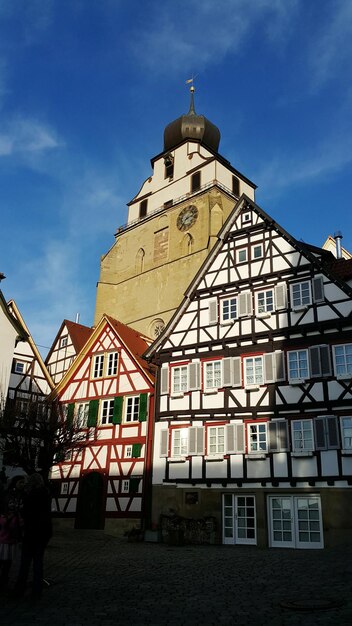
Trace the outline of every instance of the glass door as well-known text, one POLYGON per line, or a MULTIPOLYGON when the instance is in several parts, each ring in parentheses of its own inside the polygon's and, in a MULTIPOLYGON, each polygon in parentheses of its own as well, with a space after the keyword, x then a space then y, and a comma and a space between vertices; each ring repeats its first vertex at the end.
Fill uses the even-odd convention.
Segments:
POLYGON ((256 523, 255 500, 255 496, 249 495, 237 496, 234 494, 223 494, 223 543, 228 544, 256 544, 256 523))
POLYGON ((303 548, 323 548, 323 537, 321 507, 320 496, 301 496, 287 496, 269 497, 269 544, 273 547, 303 548))

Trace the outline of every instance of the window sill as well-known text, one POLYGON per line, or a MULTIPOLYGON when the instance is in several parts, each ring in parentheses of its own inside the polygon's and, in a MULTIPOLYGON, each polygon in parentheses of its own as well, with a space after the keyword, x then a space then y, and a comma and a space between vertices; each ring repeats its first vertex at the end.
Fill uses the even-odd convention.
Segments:
POLYGON ((267 454, 265 453, 253 453, 245 455, 245 458, 249 460, 254 460, 265 459, 267 458, 267 454))
POLYGON ((204 389, 203 392, 205 395, 209 395, 218 393, 218 388, 213 388, 211 389, 204 389))
POLYGON ((302 312, 308 310, 308 305, 300 305, 302 306, 292 307, 292 311, 295 312, 302 312))
POLYGON ((341 451, 341 455, 344 456, 352 456, 352 449, 342 449, 341 451))
POLYGON ((272 317, 271 316, 271 312, 265 312, 261 313, 257 313, 256 316, 259 319, 263 319, 272 317))
POLYGON ((306 379, 296 379, 294 380, 289 380, 289 384, 292 386, 304 384, 306 383, 306 379))
POLYGON ((313 455, 313 451, 305 450, 301 451, 295 451, 291 453, 291 457, 312 457, 313 455))
POLYGON ((168 457, 167 460, 170 463, 182 463, 186 462, 186 458, 185 456, 179 457, 168 457))
POLYGON ((245 387, 245 391, 248 392, 255 391, 259 391, 260 387, 259 385, 249 385, 245 387))
POLYGON ((339 380, 349 380, 351 379, 351 375, 347 374, 338 374, 337 376, 336 374, 336 379, 339 380))
POLYGON ((172 393, 170 396, 171 399, 176 399, 185 397, 184 396, 184 392, 179 392, 181 393, 172 393))
POLYGON ((225 459, 223 454, 215 454, 213 455, 208 455, 203 458, 208 461, 217 461, 225 459))
POLYGON ((221 321, 220 325, 223 326, 228 326, 234 324, 235 320, 236 321, 235 319, 230 319, 232 320, 225 321, 221 321))

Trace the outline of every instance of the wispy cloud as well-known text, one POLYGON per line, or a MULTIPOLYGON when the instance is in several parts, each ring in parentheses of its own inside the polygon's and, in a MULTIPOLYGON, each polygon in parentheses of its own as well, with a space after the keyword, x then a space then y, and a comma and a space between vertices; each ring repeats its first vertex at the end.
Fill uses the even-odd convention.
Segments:
POLYGON ((2 132, 0 132, 0 156, 5 157, 12 156, 17 154, 34 153, 39 153, 62 146, 62 142, 58 138, 54 130, 47 125, 33 119, 26 119, 22 117, 17 118, 9 121, 4 125, 2 132))

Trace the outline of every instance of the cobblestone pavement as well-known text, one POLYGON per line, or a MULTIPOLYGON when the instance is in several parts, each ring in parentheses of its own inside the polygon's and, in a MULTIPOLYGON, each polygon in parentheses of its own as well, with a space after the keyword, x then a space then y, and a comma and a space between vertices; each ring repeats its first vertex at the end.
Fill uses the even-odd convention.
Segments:
POLYGON ((44 575, 53 582, 45 591, 41 600, 33 605, 28 597, 15 601, 4 595, 0 596, 0 626, 72 626, 161 625, 165 626, 214 625, 300 625, 321 624, 350 625, 352 621, 352 548, 341 547, 315 551, 273 550, 242 546, 173 546, 151 543, 129 543, 98 531, 70 531, 56 533, 47 550, 44 575), (322 601, 334 604, 334 608, 322 607, 322 601))

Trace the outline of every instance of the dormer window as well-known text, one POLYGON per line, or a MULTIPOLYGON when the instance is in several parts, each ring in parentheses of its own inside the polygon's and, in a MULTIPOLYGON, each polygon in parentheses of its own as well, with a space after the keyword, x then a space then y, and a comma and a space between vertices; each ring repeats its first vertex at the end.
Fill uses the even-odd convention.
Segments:
POLYGON ((144 200, 140 202, 139 209, 139 218, 144 218, 147 214, 147 209, 148 201, 149 200, 145 199, 144 200))
POLYGON ((165 156, 164 160, 165 168, 165 173, 164 177, 169 179, 173 178, 174 170, 174 157, 170 154, 165 156))
POLYGON ((192 193, 199 190, 201 186, 201 173, 199 172, 195 172, 191 177, 191 191, 192 193))

